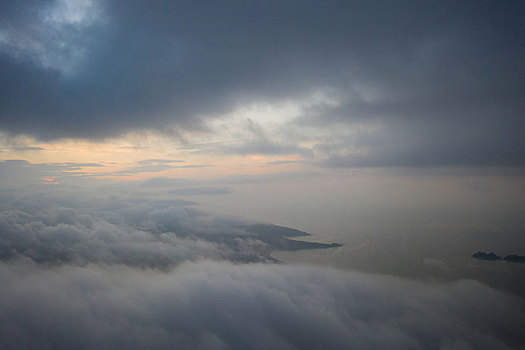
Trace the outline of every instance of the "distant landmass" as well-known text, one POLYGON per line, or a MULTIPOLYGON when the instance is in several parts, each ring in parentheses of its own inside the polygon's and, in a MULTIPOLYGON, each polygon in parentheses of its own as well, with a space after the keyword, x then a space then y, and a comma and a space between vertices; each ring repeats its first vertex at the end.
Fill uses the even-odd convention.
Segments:
POLYGON ((257 239, 268 244, 276 249, 294 251, 294 250, 317 249, 323 249, 343 246, 342 244, 336 243, 322 243, 302 241, 288 239, 287 237, 291 237, 310 236, 310 234, 306 232, 281 226, 265 224, 255 224, 246 226, 247 231, 255 234, 257 239))
POLYGON ((513 255, 507 255, 503 260, 511 262, 525 263, 525 256, 513 255))
POLYGON ((474 254, 473 253, 472 257, 483 260, 491 260, 489 261, 498 260, 502 260, 502 258, 492 252, 490 253, 480 252, 478 252, 474 254))
POLYGON ((486 260, 492 261, 501 260, 509 262, 521 263, 525 263, 525 256, 515 255, 507 255, 507 256, 503 258, 499 256, 492 252, 491 253, 479 252, 478 252, 474 254, 473 253, 472 257, 477 259, 486 260))
POLYGON ((197 233, 193 234, 200 238, 222 244, 232 249, 232 253, 227 257, 231 260, 245 262, 278 261, 270 255, 274 250, 295 251, 300 250, 333 248, 342 246, 342 244, 336 243, 323 243, 311 242, 289 239, 292 237, 311 236, 309 233, 291 228, 269 224, 242 224, 237 227, 240 233, 228 232, 223 234, 219 233, 211 235, 207 234, 200 235, 197 233), (245 243, 250 240, 249 249, 245 243), (261 244, 253 244, 258 241, 261 244))

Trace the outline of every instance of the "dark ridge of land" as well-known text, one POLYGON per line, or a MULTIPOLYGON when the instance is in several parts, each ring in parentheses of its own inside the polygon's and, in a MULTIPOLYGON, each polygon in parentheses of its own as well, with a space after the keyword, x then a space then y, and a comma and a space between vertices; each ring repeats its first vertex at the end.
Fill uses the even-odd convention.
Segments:
POLYGON ((155 234, 158 233, 176 231, 178 236, 183 237, 193 237, 204 240, 217 243, 228 248, 229 255, 226 257, 232 261, 247 262, 261 262, 268 261, 279 262, 271 256, 274 250, 295 251, 301 250, 322 249, 333 248, 343 246, 339 243, 322 243, 303 241, 287 238, 291 237, 311 236, 309 233, 291 228, 270 224, 240 224, 236 226, 236 230, 221 232, 210 234, 206 233, 194 232, 190 230, 183 230, 179 228, 171 228, 151 232, 155 234))
POLYGON ((525 263, 525 256, 513 255, 507 255, 503 260, 505 261, 519 263, 525 263))
POLYGON ((343 246, 342 244, 336 243, 322 243, 301 241, 288 239, 287 237, 291 237, 310 236, 310 234, 306 232, 286 227, 266 224, 256 224, 252 225, 247 225, 245 228, 248 232, 256 234, 254 238, 270 245, 275 249, 292 251, 310 249, 324 249, 343 246))
POLYGON ((499 260, 503 259, 501 257, 493 253, 494 252, 488 253, 482 252, 478 252, 474 254, 471 257, 483 260, 487 260, 492 261, 499 260))
POLYGON ((502 260, 504 261, 518 263, 525 263, 525 256, 515 255, 507 255, 507 256, 503 258, 499 256, 492 252, 490 253, 480 252, 478 252, 474 254, 473 253, 472 257, 478 259, 492 261, 502 260))

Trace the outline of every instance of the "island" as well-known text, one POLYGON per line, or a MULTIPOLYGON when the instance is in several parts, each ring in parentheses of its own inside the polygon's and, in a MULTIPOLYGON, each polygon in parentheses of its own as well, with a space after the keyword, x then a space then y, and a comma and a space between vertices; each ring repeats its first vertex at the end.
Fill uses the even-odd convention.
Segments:
POLYGON ((525 256, 515 255, 507 255, 507 256, 503 258, 499 256, 492 252, 490 253, 480 252, 474 253, 471 257, 482 260, 495 261, 500 260, 508 262, 519 263, 525 263, 525 256))
POLYGON ((292 251, 310 249, 323 249, 343 246, 342 244, 336 243, 322 243, 302 241, 289 239, 289 237, 311 236, 309 233, 291 228, 268 224, 253 224, 245 227, 247 231, 253 233, 257 239, 272 246, 275 249, 292 251))
POLYGON ((519 263, 525 263, 525 256, 515 255, 507 255, 503 260, 505 261, 519 263))
POLYGON ((502 258, 492 252, 491 253, 479 252, 478 252, 474 254, 473 253, 472 257, 477 259, 493 261, 496 260, 501 260, 502 258))

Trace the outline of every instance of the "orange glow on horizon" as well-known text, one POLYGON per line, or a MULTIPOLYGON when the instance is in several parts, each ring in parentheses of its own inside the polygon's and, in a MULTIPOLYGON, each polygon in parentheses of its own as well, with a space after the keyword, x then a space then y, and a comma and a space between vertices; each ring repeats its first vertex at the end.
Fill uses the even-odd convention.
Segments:
POLYGON ((209 178, 236 175, 259 175, 285 171, 298 170, 301 165, 291 163, 301 160, 299 156, 265 155, 252 154, 244 155, 227 154, 210 152, 203 152, 190 148, 177 147, 181 142, 161 135, 150 135, 139 137, 135 135, 130 135, 114 139, 103 142, 93 142, 82 140, 63 140, 51 142, 41 142, 27 137, 16 141, 26 147, 6 147, 7 151, 0 153, 0 160, 18 159, 27 161, 32 164, 46 166, 57 166, 57 170, 52 170, 54 176, 47 176, 39 179, 47 184, 57 184, 56 178, 60 176, 89 177, 115 181, 141 181, 154 177, 183 178, 209 178))

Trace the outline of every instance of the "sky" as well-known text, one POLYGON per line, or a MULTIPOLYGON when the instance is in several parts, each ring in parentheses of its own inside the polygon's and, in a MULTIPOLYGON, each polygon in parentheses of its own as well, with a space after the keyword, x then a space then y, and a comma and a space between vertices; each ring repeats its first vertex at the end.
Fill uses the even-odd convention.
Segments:
POLYGON ((519 330, 525 323, 523 264, 475 262, 469 256, 479 250, 525 255, 525 1, 267 1, 3 0, 0 4, 0 242, 0 331, 2 348, 91 348, 168 347, 217 349, 272 348, 409 348, 450 349, 491 348, 511 349, 525 346, 519 330), (279 246, 253 230, 257 223, 290 227, 313 234, 303 240, 344 244, 337 248, 302 251, 279 251, 279 246), (436 315, 428 320, 425 309, 436 315))

